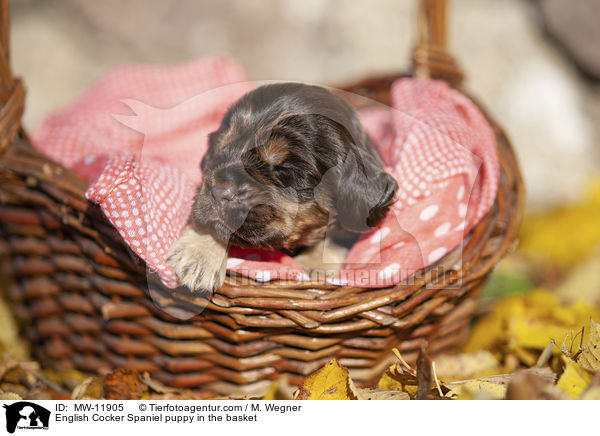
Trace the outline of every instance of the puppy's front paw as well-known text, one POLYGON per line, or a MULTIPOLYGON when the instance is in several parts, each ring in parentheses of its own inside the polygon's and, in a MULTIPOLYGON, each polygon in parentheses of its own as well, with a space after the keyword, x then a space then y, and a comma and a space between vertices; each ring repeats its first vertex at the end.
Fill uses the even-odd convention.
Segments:
POLYGON ((225 278, 227 254, 226 248, 209 234, 201 234, 186 226, 179 239, 171 247, 167 255, 167 263, 173 267, 180 283, 193 291, 208 292, 213 292, 221 287, 225 278))

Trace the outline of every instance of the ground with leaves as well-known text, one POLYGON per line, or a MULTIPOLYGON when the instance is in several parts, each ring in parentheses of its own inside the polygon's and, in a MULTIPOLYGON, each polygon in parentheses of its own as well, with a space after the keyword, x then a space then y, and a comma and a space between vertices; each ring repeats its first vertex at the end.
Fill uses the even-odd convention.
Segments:
MULTIPOLYGON (((592 183, 584 201, 547 213, 526 216, 519 237, 519 249, 500 264, 484 291, 480 304, 480 310, 469 337, 460 353, 431 358, 424 343, 415 367, 406 363, 398 351, 394 350, 397 360, 371 388, 357 388, 347 368, 333 360, 305 379, 301 386, 291 386, 286 379, 276 380, 262 399, 373 399, 388 400, 435 399, 600 399, 600 179, 592 183)), ((76 371, 59 372, 42 368, 29 359, 27 345, 20 340, 6 304, 0 302, 0 399, 194 399, 211 398, 210 394, 169 388, 150 378, 148 374, 119 370, 105 376, 87 377, 76 371)))

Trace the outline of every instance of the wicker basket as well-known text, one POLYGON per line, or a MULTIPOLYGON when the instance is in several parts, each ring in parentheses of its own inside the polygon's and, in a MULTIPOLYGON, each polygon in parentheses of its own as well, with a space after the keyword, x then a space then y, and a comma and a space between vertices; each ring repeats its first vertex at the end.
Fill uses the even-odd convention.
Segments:
MULTIPOLYGON (((414 359, 423 341, 427 341, 431 355, 455 349, 465 338, 481 286, 497 262, 512 246, 522 210, 523 190, 518 167, 506 136, 494 122, 501 171, 499 191, 493 208, 468 235, 463 246, 401 284, 381 290, 341 287, 320 283, 278 281, 264 284, 229 275, 224 286, 208 302, 190 293, 170 290, 147 278, 145 264, 132 253, 98 208, 85 199, 86 184, 75 173, 34 151, 20 125, 24 95, 21 82, 12 78, 8 58, 8 13, 6 0, 1 2, 0 111, 0 257, 3 261, 0 276, 8 277, 7 296, 37 359, 45 366, 59 369, 74 368, 94 374, 118 367, 149 371, 153 377, 169 385, 221 393, 251 393, 263 390, 270 380, 286 375, 291 383, 296 383, 334 357, 349 368, 353 379, 365 385, 373 382, 389 364, 396 346, 407 360, 414 359), (185 321, 169 315, 161 308, 191 314, 202 312, 185 321), (462 270, 452 269, 462 255, 462 270)), ((445 0, 421 0, 418 17, 419 39, 414 55, 416 76, 447 79, 453 86, 459 86, 462 76, 445 49, 445 0)), ((395 77, 372 78, 344 89, 389 104, 389 87, 395 77)))

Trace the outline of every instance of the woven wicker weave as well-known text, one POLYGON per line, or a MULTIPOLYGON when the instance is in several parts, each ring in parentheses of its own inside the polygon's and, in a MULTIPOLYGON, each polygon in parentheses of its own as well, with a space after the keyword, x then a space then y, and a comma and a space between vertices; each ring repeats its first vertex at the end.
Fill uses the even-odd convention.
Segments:
MULTIPOLYGON (((20 125, 24 94, 21 82, 12 78, 8 58, 8 12, 5 0, 0 11, 2 19, 0 69, 0 236, 1 277, 9 278, 6 293, 25 337, 31 341, 34 354, 46 367, 73 368, 96 374, 117 367, 149 371, 153 377, 169 385, 228 393, 249 393, 263 390, 270 380, 286 375, 295 384, 333 357, 350 368, 353 379, 364 384, 372 383, 389 364, 396 346, 407 360, 413 360, 425 339, 432 355, 457 348, 465 337, 482 284, 498 260, 510 249, 520 220, 523 195, 521 178, 510 144, 500 128, 490 120, 496 132, 501 173, 499 190, 493 208, 466 238, 462 250, 456 250, 404 283, 385 289, 365 289, 333 286, 321 283, 284 282, 259 283, 231 275, 209 302, 184 291, 172 291, 147 277, 145 265, 128 248, 97 207, 85 200, 86 183, 71 171, 34 151, 20 125), (159 307, 190 315, 203 311, 186 321, 169 315, 159 307), (462 269, 452 269, 462 255, 462 269)), ((443 78, 458 87, 463 76, 445 50, 445 0, 421 0, 419 14, 419 38, 414 58, 416 75, 443 78)), ((389 104, 390 77, 368 79, 345 89, 389 104)))

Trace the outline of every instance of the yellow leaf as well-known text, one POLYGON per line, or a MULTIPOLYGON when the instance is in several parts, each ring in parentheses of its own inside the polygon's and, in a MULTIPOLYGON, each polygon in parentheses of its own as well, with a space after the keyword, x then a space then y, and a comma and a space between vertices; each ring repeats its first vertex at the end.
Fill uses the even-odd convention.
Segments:
POLYGON ((563 268, 568 268, 583 258, 587 256, 600 240, 600 199, 600 180, 595 180, 591 183, 587 200, 549 213, 539 214, 531 214, 525 217, 519 233, 520 242, 519 247, 520 252, 535 260, 549 261, 563 268))
POLYGON ((566 356, 561 356, 565 365, 565 368, 557 383, 557 386, 567 393, 571 398, 575 399, 579 398, 592 379, 592 375, 574 361, 566 356))
POLYGON ((595 386, 585 390, 581 396, 578 398, 581 400, 600 400, 600 386, 595 386))
POLYGON ((600 325, 593 320, 591 320, 590 331, 587 344, 578 359, 578 363, 585 369, 591 371, 600 371, 600 325))
POLYGON ((380 379, 378 383, 378 388, 382 390, 393 391, 400 391, 405 392, 411 395, 415 395, 417 390, 416 377, 414 384, 408 384, 396 379, 391 375, 389 369, 388 372, 384 373, 380 379))
POLYGON ((366 388, 362 389, 357 389, 358 399, 361 400, 410 400, 409 393, 392 390, 387 390, 371 388, 366 388))
POLYGON ((506 321, 509 317, 525 313, 524 296, 512 296, 502 300, 496 304, 492 313, 482 318, 474 327, 463 349, 463 352, 470 353, 482 350, 494 350, 506 343, 507 339, 506 325, 506 321))
POLYGON ((563 281, 558 286, 554 291, 556 295, 566 302, 583 301, 597 306, 600 305, 600 245, 598 245, 591 255, 591 256, 578 263, 563 281))
MULTIPOLYGON (((514 374, 501 374, 492 376, 485 377, 448 383, 443 384, 449 391, 445 396, 462 400, 467 399, 505 399, 507 388, 514 374)), ((554 383, 555 377, 554 373, 548 368, 532 368, 519 372, 522 374, 531 374, 537 377, 543 382, 550 383, 554 383)))
POLYGON ((294 398, 300 400, 353 400, 357 399, 356 389, 349 375, 348 369, 337 362, 337 360, 332 360, 322 368, 305 379, 302 385, 295 394, 294 398))
POLYGON ((519 360, 524 363, 527 367, 531 367, 535 365, 538 359, 538 353, 525 348, 518 347, 515 351, 516 356, 518 356, 519 360))
POLYGON ((404 360, 397 349, 392 350, 400 362, 390 366, 387 371, 383 374, 378 383, 378 388, 383 390, 394 391, 400 391, 408 393, 412 395, 416 394, 418 387, 418 383, 416 375, 416 370, 411 367, 404 360))
POLYGON ((94 400, 101 399, 102 395, 103 386, 102 385, 102 377, 98 376, 90 377, 86 379, 80 384, 74 388, 72 395, 72 399, 83 400, 94 400))
POLYGON ((475 352, 456 355, 445 355, 435 359, 436 371, 438 378, 446 381, 453 379, 463 379, 475 376, 475 375, 498 367, 499 363, 491 352, 483 350, 475 352))
POLYGON ((390 376, 389 372, 385 372, 381 377, 378 383, 378 388, 380 389, 392 391, 392 390, 401 391, 403 390, 404 384, 396 380, 390 376))
POLYGON ((19 330, 13 314, 10 309, 4 298, 0 298, 0 349, 3 355, 5 354, 18 359, 25 360, 29 359, 29 346, 23 341, 19 335, 19 330))
POLYGON ((545 348, 553 339, 557 342, 562 341, 569 329, 565 329, 564 325, 556 324, 546 321, 539 321, 528 318, 514 317, 508 321, 508 326, 510 338, 510 349, 514 350, 524 348, 531 348, 540 350, 545 348))
POLYGON ((444 385, 451 390, 445 395, 448 397, 455 398, 461 400, 466 400, 475 398, 486 399, 503 399, 506 394, 507 384, 486 380, 482 379, 477 379, 459 382, 450 383, 444 385))
POLYGON ((13 400, 11 401, 22 400, 23 398, 21 396, 16 393, 10 392, 4 392, 0 391, 0 400, 13 400))
POLYGON ((478 350, 488 350, 503 355, 510 353, 518 352, 520 357, 530 363, 533 359, 535 350, 542 351, 549 343, 552 338, 560 345, 564 342, 567 349, 571 349, 573 345, 579 345, 580 339, 575 335, 581 331, 582 326, 588 324, 590 318, 600 318, 600 310, 592 305, 580 302, 566 305, 548 291, 540 289, 536 289, 525 295, 517 295, 506 298, 498 303, 492 312, 477 322, 463 350, 465 352, 474 352, 478 350), (522 349, 527 349, 530 355, 525 355, 522 349))
POLYGON ((264 400, 291 400, 295 389, 291 386, 286 378, 282 377, 273 382, 270 387, 266 394, 261 398, 264 400))

